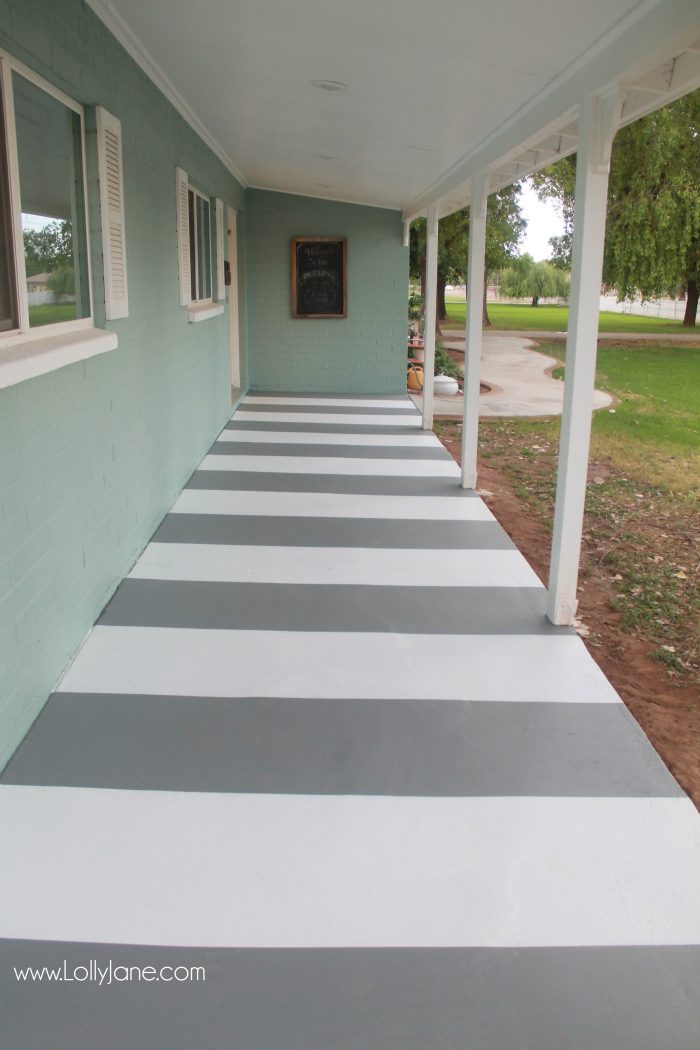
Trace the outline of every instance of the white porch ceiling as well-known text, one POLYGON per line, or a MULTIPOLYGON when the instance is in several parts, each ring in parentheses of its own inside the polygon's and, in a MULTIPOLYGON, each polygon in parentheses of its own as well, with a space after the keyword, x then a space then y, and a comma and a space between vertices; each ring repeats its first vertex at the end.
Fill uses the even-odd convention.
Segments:
MULTIPOLYGON (((444 214, 468 200, 468 174, 486 165, 492 172, 493 189, 576 147, 575 104, 592 90, 603 89, 635 64, 633 82, 677 57, 700 36, 700 9, 697 0, 412 0, 293 0, 199 0, 88 0, 94 9, 242 180, 250 186, 400 209, 411 215, 424 211, 428 199, 441 199, 444 214), (332 93, 310 85, 316 79, 344 82, 348 90, 332 93), (546 148, 533 154, 539 136, 546 148), (504 150, 492 145, 501 137, 504 150)), ((643 96, 637 108, 652 108, 673 95, 673 85, 658 74, 653 90, 643 96)), ((700 53, 683 83, 700 81, 700 53)))

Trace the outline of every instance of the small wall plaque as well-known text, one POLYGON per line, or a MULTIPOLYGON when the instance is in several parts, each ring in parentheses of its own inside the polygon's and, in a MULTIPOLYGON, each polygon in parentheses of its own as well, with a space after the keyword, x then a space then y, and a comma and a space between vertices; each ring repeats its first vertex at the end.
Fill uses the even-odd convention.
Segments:
POLYGON ((347 316, 347 239, 330 237, 297 237, 292 239, 291 249, 292 269, 292 316, 296 318, 343 318, 347 316))

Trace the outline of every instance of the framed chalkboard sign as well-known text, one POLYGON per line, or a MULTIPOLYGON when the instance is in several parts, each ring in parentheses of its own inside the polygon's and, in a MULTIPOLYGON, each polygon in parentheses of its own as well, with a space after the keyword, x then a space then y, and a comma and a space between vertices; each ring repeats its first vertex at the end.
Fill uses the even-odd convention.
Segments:
POLYGON ((292 271, 292 315, 296 318, 343 318, 347 316, 347 242, 346 238, 322 237, 297 237, 292 239, 291 249, 292 271))

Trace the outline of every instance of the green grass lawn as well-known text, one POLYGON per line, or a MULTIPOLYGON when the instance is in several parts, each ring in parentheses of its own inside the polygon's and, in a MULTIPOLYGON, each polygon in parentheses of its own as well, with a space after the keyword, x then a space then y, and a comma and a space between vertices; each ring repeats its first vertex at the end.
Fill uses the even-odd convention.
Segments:
POLYGON ((46 304, 29 307, 29 314, 30 326, 32 327, 68 321, 76 319, 76 303, 62 303, 60 304, 46 304))
MULTIPOLYGON (((534 308, 528 304, 489 304, 488 308, 489 318, 494 328, 504 330, 528 330, 558 332, 566 331, 568 319, 568 307, 548 305, 542 305, 534 308)), ((688 334, 689 329, 684 329, 680 321, 671 321, 602 311, 600 315, 600 332, 636 333, 641 332, 688 334)), ((459 328, 465 325, 466 304, 464 301, 447 301, 448 322, 442 325, 446 328, 459 328)), ((700 343, 700 329, 698 329, 698 340, 700 343)))
MULTIPOLYGON (((700 349, 686 346, 600 344, 598 352, 596 384, 614 395, 619 400, 613 411, 605 410, 595 413, 593 420, 593 454, 604 458, 646 480, 677 493, 697 494, 700 480, 700 349)), ((565 348, 562 342, 543 342, 538 346, 541 351, 565 361, 565 348)), ((554 376, 562 375, 564 368, 555 370, 554 376)))

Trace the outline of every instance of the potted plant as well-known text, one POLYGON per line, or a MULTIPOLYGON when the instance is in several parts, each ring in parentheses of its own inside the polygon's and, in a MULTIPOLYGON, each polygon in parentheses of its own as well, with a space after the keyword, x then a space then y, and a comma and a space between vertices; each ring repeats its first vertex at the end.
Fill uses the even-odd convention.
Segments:
POLYGON ((408 340, 409 360, 418 363, 423 363, 424 359, 423 316, 422 296, 412 292, 409 296, 408 309, 408 340))

